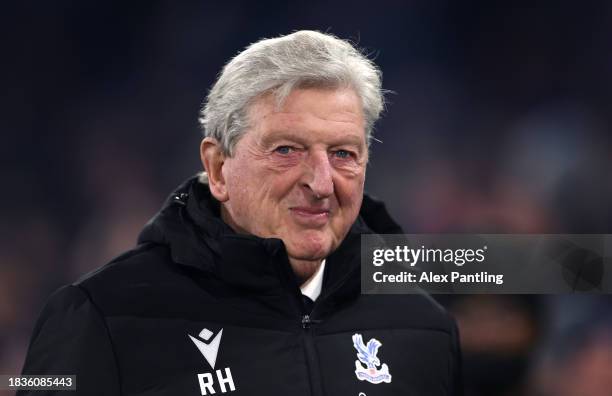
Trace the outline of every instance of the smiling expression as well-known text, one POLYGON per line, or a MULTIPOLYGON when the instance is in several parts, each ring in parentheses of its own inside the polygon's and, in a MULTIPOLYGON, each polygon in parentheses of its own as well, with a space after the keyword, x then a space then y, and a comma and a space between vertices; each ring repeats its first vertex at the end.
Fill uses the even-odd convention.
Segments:
POLYGON ((361 205, 368 153, 364 131, 365 123, 360 98, 350 89, 295 89, 278 109, 272 95, 263 96, 249 108, 250 127, 236 144, 234 156, 225 158, 222 170, 228 200, 223 202, 224 218, 236 231, 255 235, 266 238, 275 237, 283 240, 290 258, 298 260, 315 261, 326 257, 341 243, 358 214, 361 205))

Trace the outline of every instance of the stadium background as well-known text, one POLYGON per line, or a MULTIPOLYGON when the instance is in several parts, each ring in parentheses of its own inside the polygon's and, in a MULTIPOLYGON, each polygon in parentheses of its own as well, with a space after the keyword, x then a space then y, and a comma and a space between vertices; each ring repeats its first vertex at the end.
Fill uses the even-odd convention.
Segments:
MULTIPOLYGON (((424 1, 326 2, 168 1, 124 2, 30 1, 3 5, 1 29, 4 40, 2 62, 2 202, 0 214, 0 373, 19 373, 33 324, 46 297, 61 285, 74 280, 132 246, 141 227, 154 214, 173 187, 199 169, 197 114, 201 103, 223 64, 252 41, 301 29, 316 29, 354 40, 377 60, 384 73, 384 87, 391 91, 387 111, 377 128, 368 172, 367 191, 385 200, 407 232, 548 233, 611 233, 612 107, 612 2, 556 2, 424 1)), ((461 327, 468 395, 605 395, 612 389, 612 304, 609 297, 575 296, 471 296, 443 301, 457 316, 461 327)))

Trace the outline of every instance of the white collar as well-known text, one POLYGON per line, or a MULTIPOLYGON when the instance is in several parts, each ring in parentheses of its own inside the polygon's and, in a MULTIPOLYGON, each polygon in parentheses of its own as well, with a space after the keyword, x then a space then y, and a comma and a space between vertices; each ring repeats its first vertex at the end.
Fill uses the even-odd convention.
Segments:
POLYGON ((323 276, 325 264, 325 259, 323 259, 319 267, 313 276, 304 283, 300 288, 302 294, 308 297, 314 301, 318 298, 321 292, 322 288, 323 276))

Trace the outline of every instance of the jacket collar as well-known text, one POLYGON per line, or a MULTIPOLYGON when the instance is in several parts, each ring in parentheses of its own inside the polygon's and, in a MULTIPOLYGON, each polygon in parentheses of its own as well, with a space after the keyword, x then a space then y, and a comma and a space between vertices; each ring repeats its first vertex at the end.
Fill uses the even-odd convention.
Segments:
MULTIPOLYGON (((237 234, 221 220, 219 203, 212 196, 207 185, 200 182, 197 176, 189 179, 175 190, 169 197, 160 212, 145 226, 138 239, 139 243, 153 242, 168 245, 174 262, 209 274, 244 291, 259 293, 272 293, 276 290, 298 289, 298 283, 291 269, 283 242, 276 238, 261 238, 251 235, 237 234)), ((327 258, 323 286, 322 297, 352 276, 358 292, 359 284, 360 246, 361 234, 371 234, 375 232, 366 223, 362 216, 371 217, 371 223, 383 233, 401 233, 401 229, 389 216, 383 204, 365 195, 359 216, 338 248, 327 258)))

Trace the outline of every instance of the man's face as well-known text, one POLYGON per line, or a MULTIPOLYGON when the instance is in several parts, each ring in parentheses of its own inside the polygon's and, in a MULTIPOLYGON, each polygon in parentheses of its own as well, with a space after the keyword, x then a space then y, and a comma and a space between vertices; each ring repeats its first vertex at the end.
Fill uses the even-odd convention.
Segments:
POLYGON ((250 109, 251 127, 236 144, 234 156, 225 160, 222 171, 226 184, 228 199, 224 204, 227 220, 236 230, 267 238, 274 237, 283 239, 290 258, 309 261, 325 258, 341 243, 358 214, 361 206, 368 153, 364 133, 365 122, 359 97, 350 89, 309 89, 296 89, 289 95, 281 108, 276 108, 273 96, 267 95, 256 101, 250 109))

